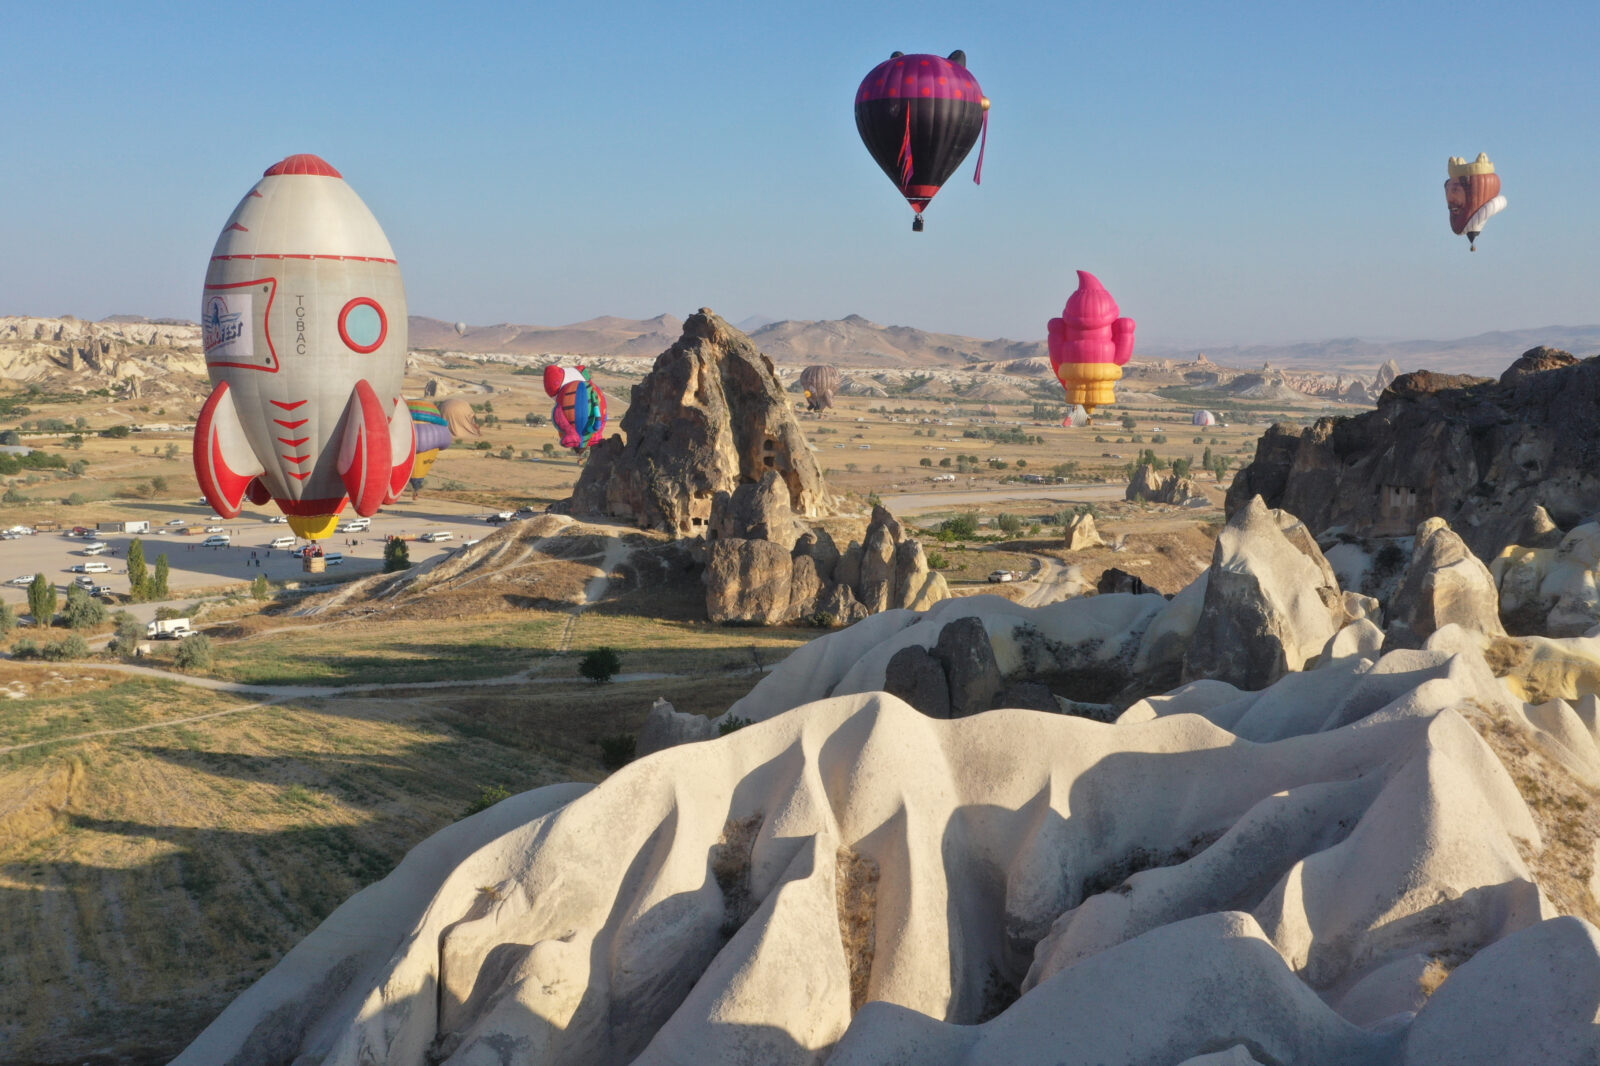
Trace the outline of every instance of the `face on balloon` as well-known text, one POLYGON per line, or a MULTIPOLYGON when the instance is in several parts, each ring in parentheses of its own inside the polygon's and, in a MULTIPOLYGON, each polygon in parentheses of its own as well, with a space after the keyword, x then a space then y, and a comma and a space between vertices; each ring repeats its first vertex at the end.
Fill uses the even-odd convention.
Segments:
POLYGON ((1453 228, 1458 232, 1464 227, 1472 212, 1470 178, 1463 176, 1447 180, 1445 191, 1450 220, 1453 228))

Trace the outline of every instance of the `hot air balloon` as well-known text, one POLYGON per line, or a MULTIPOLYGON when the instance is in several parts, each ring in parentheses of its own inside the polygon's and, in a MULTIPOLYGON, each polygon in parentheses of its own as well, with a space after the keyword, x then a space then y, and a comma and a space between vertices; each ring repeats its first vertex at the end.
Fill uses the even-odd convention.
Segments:
MULTIPOLYGON (((983 133, 985 144, 989 103, 972 74, 967 71, 965 53, 958 49, 945 59, 935 55, 894 53, 891 58, 875 67, 860 84, 854 101, 857 130, 870 153, 915 212, 912 230, 920 232, 924 226, 922 213, 983 133)), ((981 183, 983 151, 981 147, 973 183, 981 183)))
POLYGON ((437 404, 428 400, 407 400, 414 427, 416 457, 409 482, 413 498, 419 493, 438 455, 463 435, 479 436, 480 431, 470 404, 459 398, 449 398, 437 404))
POLYGON ((813 365, 805 368, 797 381, 804 392, 809 411, 820 412, 832 407, 834 397, 842 383, 842 376, 837 368, 830 365, 813 365))
POLYGON ((234 210, 213 249, 202 293, 202 335, 208 373, 214 388, 199 412, 194 437, 194 466, 201 489, 217 514, 234 518, 246 498, 259 505, 275 500, 298 536, 315 539, 331 535, 347 502, 361 516, 370 516, 403 489, 412 469, 414 440, 409 409, 400 394, 407 347, 407 308, 403 282, 394 254, 378 222, 336 169, 315 155, 293 155, 269 168, 234 210))
POLYGON ((567 368, 552 364, 545 367, 543 375, 545 391, 556 400, 551 417, 561 435, 562 446, 579 452, 603 439, 606 422, 606 401, 603 391, 591 381, 585 367, 567 368))
POLYGON ((468 331, 468 327, 466 323, 462 322, 456 322, 454 325, 454 329, 458 336, 464 336, 468 331))
POLYGON ((1448 178, 1445 189, 1451 227, 1454 233, 1469 237, 1469 251, 1475 251, 1475 241, 1487 220, 1507 207, 1507 200, 1500 192, 1500 179, 1486 153, 1481 153, 1470 163, 1461 157, 1451 157, 1448 162, 1448 178))
POLYGON ((1216 426, 1217 420, 1214 414, 1207 410, 1201 410, 1194 413, 1192 420, 1192 425, 1197 426, 1216 426))
POLYGON ((1067 416, 1062 422, 1064 428, 1080 428, 1092 425, 1092 419, 1090 415, 1081 404, 1075 404, 1071 408, 1067 416))
POLYGON ((1062 317, 1051 319, 1048 324, 1048 348, 1052 367, 1065 390, 1068 403, 1082 405, 1090 415, 1097 406, 1115 403, 1114 383, 1122 377, 1122 367, 1133 355, 1135 323, 1131 318, 1121 317, 1117 303, 1094 275, 1080 269, 1078 288, 1067 301, 1062 317))

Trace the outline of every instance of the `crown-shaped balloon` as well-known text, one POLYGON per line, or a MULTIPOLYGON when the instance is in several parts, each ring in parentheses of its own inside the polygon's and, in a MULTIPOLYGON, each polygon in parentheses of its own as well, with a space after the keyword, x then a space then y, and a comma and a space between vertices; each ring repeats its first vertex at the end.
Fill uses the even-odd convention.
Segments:
POLYGON ((1481 152, 1473 162, 1467 162, 1464 157, 1450 157, 1448 164, 1448 173, 1451 178, 1495 173, 1494 166, 1486 154, 1481 152))

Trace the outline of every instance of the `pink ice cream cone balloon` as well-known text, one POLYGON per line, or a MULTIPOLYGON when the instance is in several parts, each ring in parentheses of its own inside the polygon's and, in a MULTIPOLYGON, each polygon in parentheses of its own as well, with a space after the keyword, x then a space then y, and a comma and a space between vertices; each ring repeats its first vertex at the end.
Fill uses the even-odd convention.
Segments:
POLYGON ((1117 302, 1094 275, 1080 269, 1078 288, 1067 301, 1062 316, 1050 320, 1048 326, 1048 348, 1052 367, 1065 390, 1068 404, 1080 404, 1091 414, 1096 407, 1115 403, 1114 383, 1122 377, 1121 367, 1129 361, 1134 351, 1135 321, 1121 316, 1117 302))

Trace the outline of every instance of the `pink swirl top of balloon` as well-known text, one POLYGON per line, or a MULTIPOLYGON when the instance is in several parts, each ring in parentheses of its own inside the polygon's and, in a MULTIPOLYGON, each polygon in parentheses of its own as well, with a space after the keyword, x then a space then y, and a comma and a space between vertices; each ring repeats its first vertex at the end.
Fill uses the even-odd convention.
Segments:
POLYGON ((1078 270, 1079 287, 1068 299, 1061 317, 1050 320, 1048 327, 1048 347, 1052 365, 1058 367, 1064 363, 1114 363, 1119 366, 1127 363, 1133 354, 1135 321, 1121 316, 1117 302, 1094 275, 1086 271, 1078 270))
POLYGON ((320 157, 313 154, 296 154, 287 157, 264 171, 263 177, 279 175, 312 175, 342 178, 342 174, 320 157))
POLYGON ((981 102, 983 95, 977 80, 964 66, 949 59, 929 54, 911 54, 891 58, 876 66, 861 83, 856 98, 857 103, 873 100, 903 98, 944 98, 981 102))

